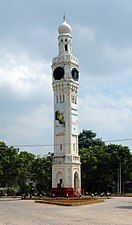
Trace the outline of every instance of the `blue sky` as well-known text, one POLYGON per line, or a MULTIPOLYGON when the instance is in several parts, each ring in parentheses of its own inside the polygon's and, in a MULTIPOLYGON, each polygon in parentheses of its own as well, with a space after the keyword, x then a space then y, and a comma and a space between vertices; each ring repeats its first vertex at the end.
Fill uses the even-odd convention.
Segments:
MULTIPOLYGON (((79 114, 79 132, 83 129, 90 129, 97 133, 97 136, 103 140, 114 140, 132 138, 132 87, 131 89, 132 80, 132 0, 69 0, 65 1, 59 0, 55 1, 51 0, 11 0, 0 0, 0 99, 0 140, 5 142, 10 145, 19 145, 26 144, 31 145, 36 144, 53 145, 53 101, 51 61, 53 57, 58 55, 58 46, 57 42, 58 32, 58 26, 62 23, 62 19, 64 12, 66 13, 67 21, 72 27, 73 45, 73 54, 79 59, 80 65, 80 73, 79 104, 78 108, 79 114)), ((53 151, 53 146, 49 147, 26 148, 19 148, 22 150, 26 149, 36 154, 45 154, 49 151, 53 151)), ((132 141, 126 141, 122 142, 115 142, 113 143, 127 145, 132 149, 132 141)))

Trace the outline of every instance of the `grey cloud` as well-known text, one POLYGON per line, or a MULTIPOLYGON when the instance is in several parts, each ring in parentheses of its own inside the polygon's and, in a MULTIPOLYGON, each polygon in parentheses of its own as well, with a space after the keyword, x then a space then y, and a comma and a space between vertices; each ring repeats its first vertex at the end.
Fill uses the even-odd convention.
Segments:
MULTIPOLYGON (((10 60, 14 60, 16 64, 25 65, 25 60, 18 59, 21 52, 27 54, 31 61, 28 65, 31 73, 27 78, 23 75, 21 85, 21 91, 23 95, 19 95, 18 87, 18 83, 16 84, 17 90, 13 89, 15 85, 11 87, 10 82, 0 85, 0 138, 10 143, 35 143, 36 141, 40 143, 51 143, 53 140, 53 100, 51 86, 48 82, 47 88, 43 85, 37 83, 37 79, 42 79, 43 73, 47 75, 51 76, 51 68, 44 67, 40 65, 33 66, 36 61, 41 64, 45 63, 45 58, 48 62, 48 66, 50 67, 49 61, 58 54, 57 31, 58 26, 62 21, 63 14, 65 11, 68 22, 71 24, 73 31, 73 53, 80 59, 80 88, 79 96, 82 100, 88 92, 91 96, 103 92, 106 96, 110 94, 120 99, 123 94, 131 95, 131 79, 130 75, 131 71, 131 55, 127 54, 128 60, 124 60, 120 58, 120 49, 132 49, 131 40, 132 33, 131 26, 132 14, 131 16, 132 2, 128 0, 99 0, 81 0, 83 1, 68 0, 65 2, 61 0, 53 1, 55 0, 4 0, 0 0, 0 26, 1 30, 0 35, 0 51, 14 53, 15 57, 11 56, 10 60), (111 53, 110 58, 106 53, 106 48, 104 51, 104 46, 112 46, 116 53, 114 57, 111 53), (28 82, 31 84, 31 90, 25 94, 24 88, 28 82), (84 30, 80 34, 80 36, 76 27, 80 26, 84 30), (36 79, 31 77, 36 75, 36 79)), ((94 123, 87 122, 87 127, 83 127, 86 123, 81 123, 80 128, 93 129, 100 134, 102 133, 103 137, 108 137, 109 133, 107 129, 103 130, 94 123)), ((9 61, 6 61, 7 55, 3 58, 1 53, 0 67, 4 69, 5 65, 9 66, 9 61)), ((126 136, 129 136, 131 129, 128 125, 123 127, 127 130, 126 136)), ((80 122, 81 120, 81 114, 85 116, 80 108, 80 122)), ((10 69, 16 67, 10 63, 10 69)), ((97 109, 94 111, 98 113, 97 109)))

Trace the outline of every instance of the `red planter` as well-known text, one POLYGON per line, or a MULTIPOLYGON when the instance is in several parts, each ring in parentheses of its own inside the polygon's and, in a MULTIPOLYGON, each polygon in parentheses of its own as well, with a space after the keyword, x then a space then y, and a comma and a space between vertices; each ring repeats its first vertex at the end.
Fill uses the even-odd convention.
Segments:
POLYGON ((52 196, 57 197, 80 197, 81 196, 80 193, 76 192, 73 188, 68 188, 62 187, 64 188, 52 188, 52 196))

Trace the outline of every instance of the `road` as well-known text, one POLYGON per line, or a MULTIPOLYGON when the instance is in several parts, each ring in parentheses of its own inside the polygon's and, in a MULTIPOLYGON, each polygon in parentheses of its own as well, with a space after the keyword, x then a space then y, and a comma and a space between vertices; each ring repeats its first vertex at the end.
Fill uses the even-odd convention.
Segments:
POLYGON ((36 203, 31 200, 7 199, 0 199, 0 225, 132 225, 132 198, 128 197, 122 197, 118 198, 107 199, 105 202, 82 206, 70 207, 51 205, 36 203))

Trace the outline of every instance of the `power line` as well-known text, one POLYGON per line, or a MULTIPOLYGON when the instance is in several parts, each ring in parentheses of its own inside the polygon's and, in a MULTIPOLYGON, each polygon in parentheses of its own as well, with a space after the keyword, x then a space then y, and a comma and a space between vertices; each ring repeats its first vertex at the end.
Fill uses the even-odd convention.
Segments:
POLYGON ((121 139, 109 140, 103 141, 106 142, 116 142, 121 141, 119 142, 126 141, 131 141, 132 139, 132 138, 124 138, 126 139, 121 139))
MULTIPOLYGON (((17 148, 21 147, 25 147, 23 148, 28 147, 32 147, 30 148, 39 147, 52 147, 56 145, 54 144, 22 144, 18 145, 10 145, 17 148)), ((128 141, 132 141, 132 138, 123 138, 125 139, 119 139, 107 140, 103 141, 108 143, 109 142, 121 142, 128 141)), ((63 146, 68 145, 72 145, 69 143, 67 144, 63 144, 63 146)))
POLYGON ((10 145, 17 148, 18 147, 51 147, 55 145, 51 144, 53 145, 45 144, 33 144, 35 145, 27 144, 24 144, 20 145, 10 145))
MULTIPOLYGON (((60 144, 22 144, 18 145, 10 145, 17 148, 18 147, 47 147, 60 146, 60 144)), ((62 144, 62 146, 75 144, 77 143, 68 143, 66 144, 62 144)))

